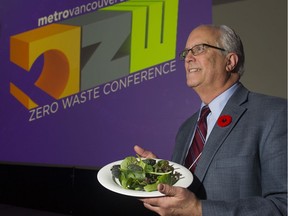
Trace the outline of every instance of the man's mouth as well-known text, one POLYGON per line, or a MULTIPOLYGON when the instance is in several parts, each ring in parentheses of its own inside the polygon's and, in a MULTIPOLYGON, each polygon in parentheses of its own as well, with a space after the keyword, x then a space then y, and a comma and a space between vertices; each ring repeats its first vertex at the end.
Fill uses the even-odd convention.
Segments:
POLYGON ((201 70, 198 68, 191 68, 188 70, 189 72, 190 73, 196 72, 201 70))

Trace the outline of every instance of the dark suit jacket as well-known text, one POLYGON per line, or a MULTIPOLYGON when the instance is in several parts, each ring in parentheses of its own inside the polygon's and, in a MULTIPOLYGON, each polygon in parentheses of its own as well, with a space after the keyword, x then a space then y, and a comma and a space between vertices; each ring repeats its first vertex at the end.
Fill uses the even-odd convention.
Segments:
MULTIPOLYGON (((193 182, 190 188, 196 195, 202 199, 203 216, 214 216, 239 215, 248 216, 253 215, 266 216, 287 215, 287 100, 275 97, 249 92, 242 84, 230 98, 220 115, 230 115, 233 121, 227 126, 220 126, 216 123, 206 143, 200 159, 196 168, 193 182)), ((182 164, 184 164, 185 157, 193 132, 197 119, 198 113, 196 113, 185 121, 179 129, 176 139, 176 143, 172 157, 172 161, 182 164)))

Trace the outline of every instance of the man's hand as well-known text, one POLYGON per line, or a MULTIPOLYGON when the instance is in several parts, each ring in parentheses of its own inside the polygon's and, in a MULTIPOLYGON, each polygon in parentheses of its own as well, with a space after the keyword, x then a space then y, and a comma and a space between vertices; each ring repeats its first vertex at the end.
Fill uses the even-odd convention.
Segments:
POLYGON ((134 151, 137 152, 135 153, 144 158, 157 158, 157 156, 153 153, 150 151, 146 150, 141 147, 137 145, 135 145, 134 147, 134 151))
POLYGON ((167 185, 168 184, 158 184, 158 191, 166 195, 162 197, 150 198, 146 198, 140 199, 144 204, 145 207, 150 210, 153 211, 162 216, 201 216, 202 214, 201 204, 200 200, 196 198, 195 194, 185 188, 167 185))

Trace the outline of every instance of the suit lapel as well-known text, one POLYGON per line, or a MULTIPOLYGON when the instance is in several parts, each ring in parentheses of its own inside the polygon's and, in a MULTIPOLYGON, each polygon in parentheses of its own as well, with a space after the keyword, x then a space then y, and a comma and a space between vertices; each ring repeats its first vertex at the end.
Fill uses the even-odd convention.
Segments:
MULTIPOLYGON (((187 136, 186 142, 184 146, 185 150, 184 148, 183 151, 181 149, 182 155, 181 160, 183 164, 184 164, 184 163, 186 156, 186 152, 188 152, 190 147, 190 145, 192 142, 193 137, 194 133, 194 129, 193 131, 190 127, 189 134, 188 138, 187 136)), ((197 118, 199 114, 199 110, 196 114, 196 115, 192 120, 192 125, 195 125, 197 124, 197 118)), ((196 126, 192 127, 194 128, 196 126)))
POLYGON ((248 90, 241 85, 237 91, 231 97, 224 108, 220 116, 225 115, 230 115, 232 118, 232 122, 228 125, 224 127, 218 126, 217 122, 212 130, 203 150, 201 157, 198 163, 196 168, 195 173, 201 182, 202 182, 205 177, 206 173, 218 150, 237 123, 245 111, 247 109, 243 106, 240 106, 247 100, 248 90))

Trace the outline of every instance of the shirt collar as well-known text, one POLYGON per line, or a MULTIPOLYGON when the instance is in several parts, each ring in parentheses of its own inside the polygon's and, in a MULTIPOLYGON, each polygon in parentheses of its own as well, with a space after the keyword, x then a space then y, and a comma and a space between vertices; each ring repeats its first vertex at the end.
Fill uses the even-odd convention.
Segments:
MULTIPOLYGON (((228 89, 222 93, 214 99, 208 104, 211 111, 211 113, 216 119, 219 117, 227 102, 239 86, 239 82, 237 82, 228 89)), ((202 102, 201 106, 201 110, 205 104, 202 102)))

